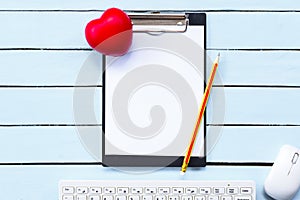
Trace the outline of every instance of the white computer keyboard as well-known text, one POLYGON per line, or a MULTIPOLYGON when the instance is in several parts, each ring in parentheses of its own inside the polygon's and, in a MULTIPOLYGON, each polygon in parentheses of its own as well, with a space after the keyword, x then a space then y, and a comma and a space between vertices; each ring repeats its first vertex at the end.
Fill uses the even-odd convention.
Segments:
POLYGON ((181 180, 155 181, 157 180, 146 181, 136 180, 125 181, 117 180, 112 181, 102 180, 64 180, 59 182, 59 199, 62 200, 256 200, 256 189, 255 182, 251 181, 203 181, 181 180))

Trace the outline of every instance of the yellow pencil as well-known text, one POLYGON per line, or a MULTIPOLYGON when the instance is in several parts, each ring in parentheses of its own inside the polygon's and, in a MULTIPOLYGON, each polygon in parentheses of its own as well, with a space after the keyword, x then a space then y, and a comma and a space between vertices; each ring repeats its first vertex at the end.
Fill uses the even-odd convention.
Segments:
POLYGON ((212 70, 203 96, 201 106, 199 110, 197 120, 194 129, 189 145, 188 149, 184 158, 183 163, 181 169, 181 175, 184 175, 187 169, 190 159, 191 155, 194 145, 197 135, 200 124, 203 117, 204 113, 209 97, 210 92, 212 87, 213 82, 218 66, 220 55, 220 53, 219 53, 212 66, 212 70))

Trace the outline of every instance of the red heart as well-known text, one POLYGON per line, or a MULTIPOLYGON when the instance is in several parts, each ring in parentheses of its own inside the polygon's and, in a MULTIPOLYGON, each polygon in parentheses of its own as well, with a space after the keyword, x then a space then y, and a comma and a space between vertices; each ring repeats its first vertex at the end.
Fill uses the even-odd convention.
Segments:
POLYGON ((132 41, 132 25, 131 21, 129 17, 126 13, 119 9, 115 8, 110 8, 105 11, 100 18, 90 21, 87 25, 85 30, 85 34, 87 41, 92 48, 101 53, 106 55, 115 56, 120 56, 125 54, 129 49, 131 45, 132 41))

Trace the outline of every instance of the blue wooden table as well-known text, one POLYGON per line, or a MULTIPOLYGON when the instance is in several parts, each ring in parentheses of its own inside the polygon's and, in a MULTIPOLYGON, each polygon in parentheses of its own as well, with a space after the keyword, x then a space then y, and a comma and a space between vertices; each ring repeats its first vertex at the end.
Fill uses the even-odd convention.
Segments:
MULTIPOLYGON (((74 121, 73 92, 79 88, 82 92, 95 91, 95 99, 101 100, 101 86, 87 80, 78 82, 77 77, 83 64, 91 53, 84 36, 84 28, 87 22, 101 15, 102 11, 110 7, 118 7, 127 11, 148 10, 183 11, 201 11, 207 13, 207 43, 208 55, 213 58, 220 52, 222 56, 219 71, 223 84, 215 83, 213 90, 223 90, 225 95, 225 119, 221 121, 208 121, 208 129, 221 128, 222 132, 216 145, 208 155, 208 166, 200 170, 189 170, 183 179, 211 180, 240 180, 249 179, 257 182, 257 199, 267 199, 263 192, 263 183, 280 148, 284 143, 300 147, 300 110, 299 106, 300 92, 300 41, 299 37, 300 25, 300 3, 290 0, 280 2, 251 0, 242 1, 232 0, 226 1, 218 0, 214 1, 194 0, 189 1, 167 0, 158 2, 135 0, 118 1, 114 0, 57 0, 45 1, 29 0, 25 1, 15 0, 8 1, 0 0, 0 94, 1 98, 0 111, 0 183, 1 199, 24 200, 52 200, 58 198, 58 180, 63 179, 158 179, 175 180, 182 179, 177 168, 166 168, 146 173, 127 173, 114 169, 101 167, 82 144, 77 132, 78 127, 85 129, 101 128, 101 113, 96 112, 95 120, 82 119, 74 121)), ((90 68, 90 75, 100 71, 100 67, 90 68)), ((95 111, 101 108, 101 102, 96 100, 95 111)), ((207 109, 209 114, 215 108, 210 104, 207 109)), ((296 199, 300 199, 299 192, 296 199)))

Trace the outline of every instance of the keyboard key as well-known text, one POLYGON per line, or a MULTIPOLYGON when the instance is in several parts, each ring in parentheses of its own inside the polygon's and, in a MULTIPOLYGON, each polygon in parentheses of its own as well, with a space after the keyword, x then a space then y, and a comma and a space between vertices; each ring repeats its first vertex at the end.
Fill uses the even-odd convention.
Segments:
POLYGON ((129 192, 129 188, 125 187, 121 187, 117 189, 117 193, 122 194, 128 194, 129 192))
POLYGON ((114 197, 110 195, 103 195, 102 198, 104 200, 114 200, 114 197))
POLYGON ((77 187, 76 190, 78 194, 87 194, 88 192, 88 188, 86 187, 77 187))
POLYGON ((200 194, 210 194, 211 192, 211 188, 206 187, 204 188, 200 188, 200 194))
POLYGON ((189 194, 196 194, 197 192, 197 188, 195 187, 190 187, 186 188, 186 193, 189 194))
POLYGON ((177 194, 182 194, 184 191, 185 190, 181 187, 174 187, 176 188, 172 188, 172 193, 177 194))
POLYGON ((193 200, 193 197, 191 196, 183 196, 182 195, 181 200, 193 200))
POLYGON ((100 194, 101 192, 101 188, 99 187, 91 187, 90 190, 91 193, 94 194, 100 194))
POLYGON ((252 200, 252 197, 250 196, 236 196, 235 195, 234 200, 252 200))
POLYGON ((208 197, 208 200, 219 200, 219 196, 215 195, 212 195, 208 197))
POLYGON ((63 193, 68 194, 73 194, 74 192, 74 188, 72 187, 65 186, 67 187, 63 187, 63 193))
POLYGON ((136 195, 130 195, 128 199, 129 200, 140 200, 140 196, 136 195))
POLYGON ((87 200, 87 196, 85 195, 77 195, 76 198, 76 200, 87 200))
POLYGON ((195 196, 194 200, 206 200, 206 196, 195 196))
POLYGON ((251 194, 252 192, 251 188, 247 187, 242 187, 241 190, 241 194, 251 194))
POLYGON ((164 195, 157 195, 156 197, 155 195, 155 200, 167 200, 166 196, 164 195))
POLYGON ((169 198, 169 200, 180 200, 180 197, 176 195, 170 195, 169 198))
POLYGON ((116 191, 117 190, 113 187, 105 187, 104 189, 104 193, 107 194, 114 194, 116 191))
POLYGON ((221 196, 221 200, 233 200, 232 196, 221 196))
POLYGON ((213 188, 213 193, 216 194, 224 194, 225 192, 225 188, 221 187, 216 187, 218 188, 213 188))
POLYGON ((236 196, 235 195, 234 200, 253 200, 251 196, 236 196))
POLYGON ((158 189, 158 193, 165 194, 169 194, 170 192, 170 188, 166 187, 161 187, 158 189))
POLYGON ((142 200, 153 200, 153 196, 151 195, 143 195, 142 200))
POLYGON ((237 194, 238 192, 238 188, 236 187, 229 187, 231 188, 227 188, 227 194, 237 194))
POLYGON ((145 187, 145 193, 149 194, 153 194, 157 193, 157 192, 156 188, 151 187, 147 187, 146 189, 145 187))
POLYGON ((128 198, 124 195, 117 195, 115 198, 115 200, 126 200, 128 198))
POLYGON ((101 200, 100 196, 89 196, 88 200, 101 200))
POLYGON ((63 200, 74 200, 74 196, 72 195, 64 195, 63 198, 63 200))
POLYGON ((143 188, 141 187, 135 187, 131 189, 131 193, 136 194, 141 194, 143 192, 143 188))

